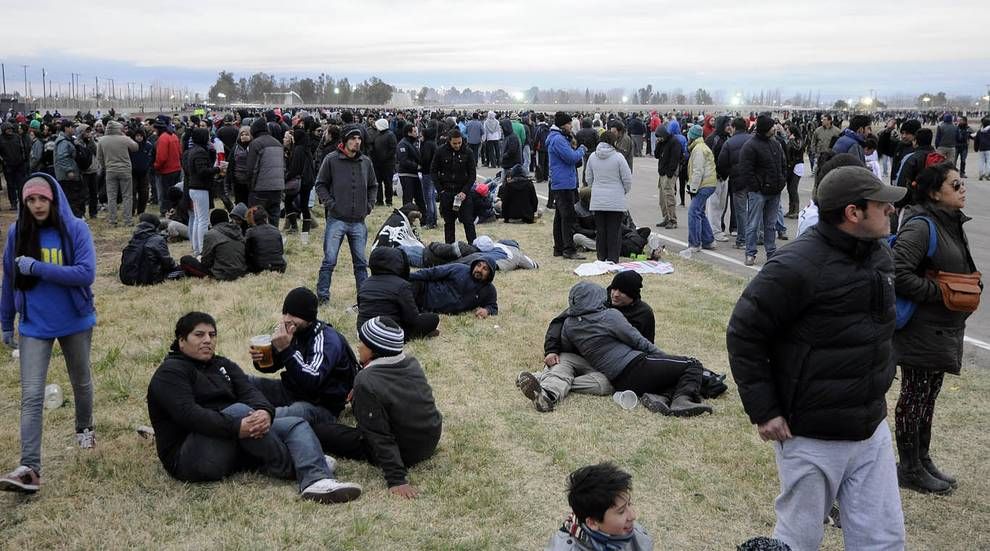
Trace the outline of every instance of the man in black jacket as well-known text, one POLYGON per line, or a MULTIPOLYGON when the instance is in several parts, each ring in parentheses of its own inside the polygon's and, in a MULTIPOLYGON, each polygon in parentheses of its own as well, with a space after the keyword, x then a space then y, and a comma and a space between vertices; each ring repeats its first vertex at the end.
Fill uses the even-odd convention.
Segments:
POLYGON ((190 312, 177 321, 171 351, 151 378, 147 398, 150 419, 154 429, 158 455, 166 471, 176 479, 188 482, 218 481, 244 467, 256 468, 269 475, 281 478, 296 478, 302 498, 325 503, 338 503, 356 499, 361 493, 360 485, 337 482, 333 477, 334 460, 322 454, 319 442, 308 423, 299 417, 274 417, 275 410, 262 393, 255 388, 238 365, 224 357, 215 355, 217 328, 213 317, 201 312, 190 312))
POLYGON ((889 248, 880 240, 888 234, 888 215, 906 190, 882 184, 867 168, 849 166, 832 169, 818 187, 819 223, 773 257, 749 284, 736 305, 726 331, 730 364, 744 408, 763 440, 774 440, 781 491, 775 502, 777 522, 773 535, 795 549, 818 549, 823 535, 823 522, 836 498, 841 509, 845 546, 851 549, 904 549, 904 528, 890 433, 886 421, 886 394, 895 373, 891 341, 895 326, 894 267, 889 248))
POLYGON ((477 236, 474 223, 475 216, 472 203, 469 199, 476 177, 476 161, 471 150, 464 146, 464 140, 459 130, 455 128, 447 133, 447 143, 439 148, 434 156, 430 171, 433 182, 439 192, 439 200, 440 214, 443 219, 445 242, 451 244, 456 241, 455 220, 461 220, 467 241, 472 243, 477 236))
POLYGON ((676 198, 677 178, 683 155, 683 150, 679 141, 671 135, 666 126, 660 125, 655 132, 657 140, 654 155, 658 160, 658 166, 659 178, 658 182, 659 194, 659 204, 663 220, 655 226, 669 229, 677 229, 676 198))
POLYGON ((442 432, 442 416, 436 407, 431 388, 417 359, 403 353, 404 334, 401 328, 390 318, 374 317, 359 327, 359 358, 363 368, 355 378, 352 406, 357 428, 336 424, 321 424, 314 428, 325 451, 350 458, 373 462, 381 468, 391 493, 406 498, 415 498, 419 492, 408 480, 408 467, 431 457, 435 451, 442 432))
POLYGON ((783 149, 778 140, 773 137, 774 129, 774 120, 768 116, 762 115, 757 118, 755 134, 748 140, 740 152, 738 182, 739 186, 747 191, 747 200, 746 250, 745 265, 750 266, 755 264, 759 228, 763 227, 763 242, 768 260, 776 251, 775 239, 777 235, 776 225, 780 203, 780 195, 786 184, 786 165, 783 149))
POLYGON ((586 168, 590 157, 595 151, 597 147, 599 139, 599 134, 596 130, 592 128, 592 121, 590 117, 584 117, 581 121, 581 129, 575 133, 575 139, 579 146, 583 144, 586 148, 582 166, 582 185, 587 186, 585 175, 586 168))
POLYGON ((419 131, 417 125, 409 125, 404 128, 406 133, 402 140, 398 143, 396 151, 396 172, 399 176, 402 192, 402 202, 406 204, 414 202, 419 208, 421 212, 426 212, 426 207, 419 175, 422 170, 419 140, 419 131))
POLYGON ((371 276, 362 285, 358 293, 357 303, 358 307, 357 325, 358 331, 366 321, 377 316, 388 317, 401 326, 407 339, 435 336, 439 334, 438 327, 440 320, 438 314, 427 312, 420 312, 414 298, 412 284, 408 281, 410 272, 408 259, 402 249, 389 247, 378 247, 372 250, 369 261, 371 276))
POLYGON ((730 234, 734 227, 736 234, 734 248, 739 249, 745 248, 746 231, 748 220, 748 192, 741 185, 745 179, 740 177, 740 170, 739 155, 744 145, 752 136, 747 132, 748 126, 746 119, 737 116, 731 122, 730 138, 723 145, 717 157, 717 173, 728 179, 728 192, 731 196, 732 208, 734 217, 730 224, 730 234))
MULTIPOLYGON (((267 211, 258 206, 250 208, 247 215, 250 219, 251 226, 247 230, 245 234, 245 253, 247 269, 250 273, 257 274, 264 271, 285 272, 286 266, 282 236, 278 229, 268 223, 267 211)), ((239 223, 234 222, 239 228, 239 223)))

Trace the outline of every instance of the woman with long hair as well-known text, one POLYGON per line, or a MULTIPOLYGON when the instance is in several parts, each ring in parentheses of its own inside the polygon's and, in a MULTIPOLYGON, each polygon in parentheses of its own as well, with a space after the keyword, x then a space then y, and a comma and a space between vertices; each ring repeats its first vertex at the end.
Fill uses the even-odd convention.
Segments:
POLYGON ((912 184, 914 204, 905 208, 902 224, 893 247, 896 278, 895 285, 897 296, 912 300, 917 306, 909 321, 894 334, 894 348, 901 371, 901 390, 895 410, 895 432, 900 461, 898 476, 901 487, 925 493, 948 493, 956 484, 955 478, 941 471, 931 460, 930 449, 935 402, 947 373, 957 375, 961 371, 965 322, 978 303, 981 284, 963 226, 969 219, 962 211, 966 202, 966 187, 958 170, 950 163, 944 162, 924 169, 912 184), (961 275, 969 278, 970 295, 964 304, 955 293, 960 285, 947 286, 946 277, 956 279, 961 275))
POLYGON ((58 339, 73 389, 77 443, 83 450, 95 447, 93 420, 93 388, 90 370, 90 355, 92 331, 96 318, 91 286, 95 278, 95 250, 89 228, 83 220, 74 216, 61 186, 48 174, 35 173, 24 183, 18 220, 9 228, 3 260, 2 294, 0 298, 0 323, 4 345, 14 348, 14 318, 18 317, 20 377, 21 383, 21 465, 0 480, 0 489, 34 493, 40 488, 42 425, 46 378, 54 342, 58 339))

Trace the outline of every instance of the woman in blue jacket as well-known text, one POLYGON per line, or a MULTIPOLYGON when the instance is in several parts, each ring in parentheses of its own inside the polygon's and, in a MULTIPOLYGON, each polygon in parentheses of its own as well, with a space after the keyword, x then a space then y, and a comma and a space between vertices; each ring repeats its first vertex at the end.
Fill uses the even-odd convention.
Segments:
POLYGON ((9 228, 3 260, 2 294, 0 298, 0 323, 4 345, 14 347, 13 323, 16 314, 19 319, 20 376, 21 380, 21 465, 0 480, 0 489, 34 493, 40 488, 41 446, 45 383, 54 341, 58 339, 73 388, 76 422, 76 440, 82 449, 91 449, 96 445, 93 427, 93 388, 90 371, 90 354, 92 330, 96 320, 91 286, 95 278, 95 250, 87 223, 73 215, 65 194, 56 180, 47 174, 35 173, 23 184, 22 199, 18 220, 9 228))

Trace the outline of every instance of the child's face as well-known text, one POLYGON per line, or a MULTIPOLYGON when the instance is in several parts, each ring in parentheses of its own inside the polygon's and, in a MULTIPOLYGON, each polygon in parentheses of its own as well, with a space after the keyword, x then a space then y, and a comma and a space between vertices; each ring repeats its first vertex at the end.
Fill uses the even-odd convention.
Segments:
POLYGON ((586 524, 591 528, 612 536, 623 536, 632 532, 637 515, 631 501, 631 494, 625 493, 618 495, 613 504, 605 513, 601 522, 589 517, 586 524))

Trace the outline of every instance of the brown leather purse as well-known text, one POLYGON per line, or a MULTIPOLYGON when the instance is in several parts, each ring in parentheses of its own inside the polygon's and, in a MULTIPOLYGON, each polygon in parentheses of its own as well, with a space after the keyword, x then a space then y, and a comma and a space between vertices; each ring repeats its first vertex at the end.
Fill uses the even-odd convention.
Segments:
POLYGON ((941 290, 943 302, 948 310, 960 312, 973 312, 978 308, 982 291, 981 272, 974 272, 970 274, 966 274, 938 271, 931 271, 928 276, 937 283, 941 290))

